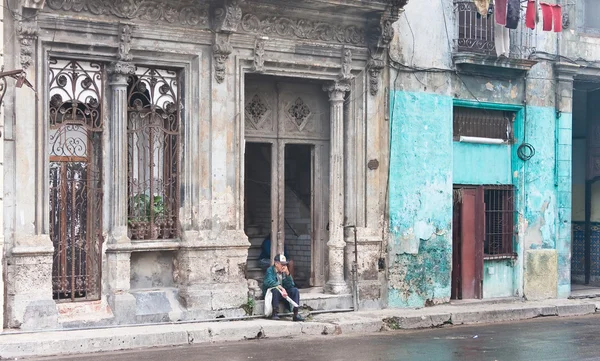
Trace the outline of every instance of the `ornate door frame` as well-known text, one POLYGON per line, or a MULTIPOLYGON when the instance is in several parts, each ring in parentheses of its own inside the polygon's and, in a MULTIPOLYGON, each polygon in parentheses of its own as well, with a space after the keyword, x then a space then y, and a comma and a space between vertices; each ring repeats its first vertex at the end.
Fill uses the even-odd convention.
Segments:
POLYGON ((284 248, 285 238, 285 147, 289 144, 303 144, 311 147, 311 226, 311 264, 310 285, 315 286, 323 286, 325 282, 325 268, 328 214, 328 201, 327 197, 329 186, 329 107, 326 100, 326 95, 318 84, 297 83, 274 77, 262 77, 248 81, 245 89, 246 101, 244 106, 245 122, 245 140, 272 144, 271 161, 271 217, 272 257, 284 248))

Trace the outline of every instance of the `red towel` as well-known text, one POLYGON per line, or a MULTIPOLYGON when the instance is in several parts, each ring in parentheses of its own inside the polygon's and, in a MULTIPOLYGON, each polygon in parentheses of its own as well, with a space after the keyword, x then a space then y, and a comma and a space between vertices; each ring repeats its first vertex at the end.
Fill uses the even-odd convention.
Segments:
POLYGON ((526 12, 526 27, 530 29, 535 29, 535 22, 537 9, 536 8, 535 0, 528 0, 528 2, 526 12))
POLYGON ((553 27, 552 23, 553 21, 553 13, 551 5, 546 3, 540 3, 541 9, 542 7, 543 25, 543 30, 546 31, 551 31, 553 27))
POLYGON ((502 25, 506 25, 507 15, 507 0, 494 0, 494 4, 495 20, 497 24, 502 25))
POLYGON ((554 26, 554 32, 558 32, 556 33, 562 32, 562 9, 561 5, 556 4, 558 5, 552 5, 553 20, 554 26))

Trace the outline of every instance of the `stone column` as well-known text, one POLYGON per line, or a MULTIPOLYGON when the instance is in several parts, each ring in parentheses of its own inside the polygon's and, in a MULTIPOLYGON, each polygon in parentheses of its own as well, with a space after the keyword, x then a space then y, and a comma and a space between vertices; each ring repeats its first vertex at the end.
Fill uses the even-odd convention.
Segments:
POLYGON ((336 294, 347 293, 349 290, 344 278, 344 249, 346 245, 344 238, 344 113, 344 96, 350 89, 350 85, 346 82, 338 82, 324 87, 323 89, 329 93, 330 101, 331 132, 330 141, 330 191, 329 214, 329 240, 327 244, 329 253, 329 277, 325 288, 326 292, 336 294))
POLYGON ((130 287, 130 266, 131 248, 127 246, 130 242, 127 233, 127 206, 128 202, 127 185, 127 77, 135 72, 135 67, 132 63, 118 61, 112 64, 108 70, 111 77, 109 83, 111 92, 110 105, 111 112, 109 124, 110 160, 110 176, 106 178, 109 196, 105 198, 109 205, 107 226, 109 231, 107 250, 107 267, 106 272, 109 292, 108 301, 119 323, 129 322, 135 314, 135 298, 129 293, 130 287))
MULTIPOLYGON (((42 110, 46 105, 27 87, 15 88, 14 81, 8 80, 8 94, 4 97, 5 119, 3 136, 4 148, 4 228, 6 233, 5 258, 5 315, 4 324, 11 328, 26 330, 57 327, 58 315, 55 302, 52 298, 52 267, 54 247, 50 238, 48 227, 49 220, 47 187, 49 174, 46 158, 47 154, 47 122, 42 116, 42 110)), ((7 69, 23 69, 29 82, 37 86, 42 67, 37 54, 38 40, 37 8, 30 8, 24 3, 19 18, 7 17, 3 19, 5 28, 15 32, 19 40, 5 44, 7 56, 3 58, 7 69)))
POLYGON ((556 247, 558 258, 558 283, 557 298, 566 298, 570 296, 571 290, 571 217, 572 170, 572 126, 573 80, 580 66, 568 63, 556 63, 555 68, 557 83, 557 92, 558 96, 557 103, 558 116, 557 123, 557 145, 558 168, 557 172, 558 210, 558 225, 556 247))

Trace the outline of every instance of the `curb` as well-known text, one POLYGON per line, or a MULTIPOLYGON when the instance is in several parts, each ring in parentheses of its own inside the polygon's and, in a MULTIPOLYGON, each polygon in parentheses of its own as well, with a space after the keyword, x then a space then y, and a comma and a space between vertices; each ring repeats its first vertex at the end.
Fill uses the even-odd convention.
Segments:
POLYGON ((567 317, 589 315, 597 312, 597 306, 593 300, 578 302, 559 300, 554 303, 524 302, 505 304, 471 306, 444 305, 417 310, 395 309, 339 314, 322 314, 314 316, 313 321, 298 323, 257 319, 245 321, 190 323, 175 325, 159 325, 87 330, 58 331, 17 334, 8 332, 0 335, 0 359, 89 353, 128 350, 145 348, 181 346, 240 341, 267 338, 285 338, 309 336, 328 336, 365 334, 391 330, 410 330, 440 327, 451 325, 472 325, 525 320, 541 317, 567 317))

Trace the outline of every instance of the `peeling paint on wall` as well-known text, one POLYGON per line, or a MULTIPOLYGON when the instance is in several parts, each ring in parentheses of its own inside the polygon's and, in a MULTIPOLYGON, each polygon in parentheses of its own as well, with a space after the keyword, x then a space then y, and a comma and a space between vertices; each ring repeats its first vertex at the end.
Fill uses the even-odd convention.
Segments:
POLYGON ((392 135, 390 185, 390 222, 388 296, 389 307, 421 307, 427 304, 446 302, 450 296, 450 278, 452 263, 451 235, 452 215, 452 99, 449 97, 425 93, 418 93, 397 91, 392 93, 391 131, 392 135))

